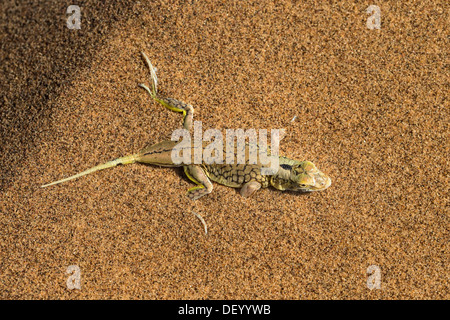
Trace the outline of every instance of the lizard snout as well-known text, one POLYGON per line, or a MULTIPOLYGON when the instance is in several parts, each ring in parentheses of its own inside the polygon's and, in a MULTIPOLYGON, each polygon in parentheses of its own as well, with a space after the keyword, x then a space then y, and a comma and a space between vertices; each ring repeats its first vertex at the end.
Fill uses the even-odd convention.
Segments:
POLYGON ((331 185, 331 178, 325 174, 321 172, 318 172, 314 177, 315 181, 314 188, 315 191, 323 190, 327 188, 331 185))

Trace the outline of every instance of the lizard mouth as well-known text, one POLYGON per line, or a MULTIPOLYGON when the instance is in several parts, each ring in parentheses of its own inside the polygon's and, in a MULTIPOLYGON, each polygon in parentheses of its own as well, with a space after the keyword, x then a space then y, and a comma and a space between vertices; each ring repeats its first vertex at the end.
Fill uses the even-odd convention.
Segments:
POLYGON ((331 185, 331 178, 321 172, 320 172, 313 175, 312 174, 313 183, 307 186, 302 186, 298 189, 301 191, 308 192, 325 190, 326 189, 331 185))
POLYGON ((315 181, 314 185, 311 186, 311 191, 318 191, 327 189, 331 184, 331 178, 322 173, 319 174, 315 175, 314 179, 315 181))

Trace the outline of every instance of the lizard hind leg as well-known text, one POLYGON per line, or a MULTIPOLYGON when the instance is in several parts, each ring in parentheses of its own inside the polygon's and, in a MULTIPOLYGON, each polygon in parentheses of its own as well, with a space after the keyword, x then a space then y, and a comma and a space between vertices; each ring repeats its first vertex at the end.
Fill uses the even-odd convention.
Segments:
POLYGON ((187 177, 192 181, 197 184, 197 186, 189 189, 187 193, 188 198, 192 200, 196 200, 203 196, 208 194, 212 192, 213 186, 211 182, 204 171, 201 167, 192 165, 187 165, 189 166, 184 166, 184 170, 187 177))
MULTIPOLYGON (((153 66, 151 62, 147 56, 144 52, 141 52, 145 60, 150 71, 152 85, 152 89, 151 91, 147 88, 152 98, 155 98, 157 94, 157 83, 158 81, 156 73, 157 69, 154 67, 153 66)), ((141 84, 140 84, 140 86, 145 86, 141 84)))
POLYGON ((142 54, 150 70, 151 75, 152 89, 143 84, 139 84, 139 86, 146 90, 154 100, 162 105, 168 109, 173 111, 183 113, 183 129, 190 130, 192 126, 194 110, 191 105, 172 98, 165 98, 159 95, 157 91, 157 84, 158 80, 156 74, 156 68, 154 68, 146 54, 142 52, 142 54))

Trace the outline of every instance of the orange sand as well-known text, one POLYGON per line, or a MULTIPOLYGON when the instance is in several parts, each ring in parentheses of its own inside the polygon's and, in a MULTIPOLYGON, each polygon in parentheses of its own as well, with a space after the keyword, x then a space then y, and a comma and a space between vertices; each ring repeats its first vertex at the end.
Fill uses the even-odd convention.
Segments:
POLYGON ((219 1, 82 1, 81 30, 71 30, 66 27, 66 4, 54 0, 28 6, 5 0, 0 6, 1 43, 0 60, 1 107, 0 292, 1 299, 445 299, 449 299, 449 149, 448 60, 448 8, 445 1, 399 3, 395 1, 381 4, 381 30, 369 30, 366 26, 368 2, 348 1, 320 4, 305 0, 294 5, 287 1, 226 1, 226 6, 219 1), (180 116, 155 104, 137 83, 149 83, 148 72, 138 52, 145 51, 157 68, 163 94, 195 105, 195 119, 203 121, 203 128, 281 128, 297 115, 280 147, 285 156, 310 160, 333 178, 333 185, 325 192, 302 195, 265 189, 249 199, 243 199, 235 189, 215 184, 213 193, 193 203, 184 196, 191 184, 179 170, 138 165, 123 166, 99 172, 62 185, 42 189, 38 186, 62 178, 170 137, 171 132, 180 125, 180 116), (68 290, 66 269, 76 264, 81 270, 81 289, 68 290), (381 290, 367 289, 367 267, 377 265, 381 272, 381 290), (208 224, 208 236, 193 211, 199 213, 208 224))

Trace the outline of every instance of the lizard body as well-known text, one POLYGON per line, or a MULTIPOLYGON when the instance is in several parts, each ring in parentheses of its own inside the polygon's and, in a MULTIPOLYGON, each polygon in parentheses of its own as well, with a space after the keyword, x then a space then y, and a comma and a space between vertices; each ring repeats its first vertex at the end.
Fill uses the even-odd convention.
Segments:
MULTIPOLYGON (((249 163, 250 148, 255 146, 245 143, 245 163, 240 164, 212 163, 203 162, 199 164, 175 164, 172 160, 172 151, 178 142, 169 140, 146 147, 136 154, 116 159, 92 168, 70 177, 41 186, 45 187, 71 180, 102 169, 113 167, 119 164, 142 163, 170 167, 183 167, 188 178, 198 185, 189 189, 187 195, 191 200, 195 200, 211 192, 213 188, 211 181, 234 188, 241 188, 241 196, 248 197, 261 188, 272 186, 278 190, 309 191, 319 191, 328 188, 332 180, 326 175, 317 169, 313 163, 308 161, 299 161, 280 156, 278 171, 272 175, 265 175, 261 173, 263 166, 259 160, 255 163, 249 163)), ((155 69, 146 55, 142 54, 151 72, 152 90, 143 84, 139 85, 146 90, 154 100, 173 111, 183 113, 183 127, 187 130, 191 130, 194 110, 192 106, 177 100, 160 96, 157 90, 157 80, 155 69)), ((191 154, 194 154, 195 145, 191 144, 191 154)), ((205 142, 200 147, 205 148, 205 142)), ((236 149, 233 153, 236 157, 236 149)))

